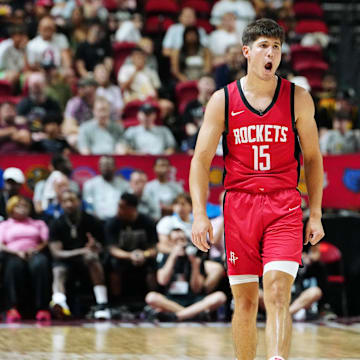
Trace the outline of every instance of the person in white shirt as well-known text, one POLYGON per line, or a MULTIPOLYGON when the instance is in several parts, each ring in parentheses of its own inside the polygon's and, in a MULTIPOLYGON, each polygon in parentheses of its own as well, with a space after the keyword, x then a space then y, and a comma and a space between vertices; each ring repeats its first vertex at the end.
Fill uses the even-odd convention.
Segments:
MULTIPOLYGON (((192 26, 196 26, 196 14, 193 8, 188 7, 184 7, 181 11, 179 18, 179 23, 171 25, 168 29, 163 40, 162 47, 162 51, 163 55, 169 57, 173 50, 180 50, 183 44, 183 34, 186 27, 192 26)), ((198 28, 199 32, 201 45, 205 47, 207 46, 207 36, 205 30, 200 27, 198 28)))
POLYGON ((123 92, 125 104, 126 103, 133 100, 144 100, 149 97, 153 98, 157 98, 157 91, 160 87, 161 83, 158 74, 153 70, 146 66, 146 53, 140 48, 135 48, 132 52, 132 64, 124 64, 120 69, 118 76, 118 82, 123 92))
POLYGON ((26 33, 25 28, 21 26, 12 26, 9 30, 11 37, 5 40, 0 43, 0 78, 8 81, 14 86, 18 81, 22 71, 24 70, 25 64, 25 49, 28 39, 26 33))
POLYGON ((70 68, 72 64, 72 60, 69 47, 69 43, 65 35, 56 33, 56 25, 54 19, 48 16, 44 16, 39 23, 38 29, 39 35, 29 42, 26 49, 27 61, 32 70, 39 70, 42 62, 52 62, 58 67, 70 68))
POLYGON ((129 183, 121 177, 115 175, 116 170, 114 157, 108 156, 102 156, 99 160, 99 168, 100 174, 86 181, 85 181, 83 189, 83 198, 91 207, 94 215, 100 219, 105 220, 116 215, 118 207, 118 203, 121 195, 129 189, 129 183))
POLYGON ((132 18, 128 20, 126 20, 120 23, 119 27, 115 34, 115 41, 118 42, 130 42, 138 44, 141 38, 141 30, 143 26, 143 20, 141 14, 135 13, 137 14, 133 14, 132 18))

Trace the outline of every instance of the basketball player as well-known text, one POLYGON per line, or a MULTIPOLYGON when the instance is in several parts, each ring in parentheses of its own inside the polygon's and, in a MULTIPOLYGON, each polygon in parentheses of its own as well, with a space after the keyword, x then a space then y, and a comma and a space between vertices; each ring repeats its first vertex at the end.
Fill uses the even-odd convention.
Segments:
POLYGON ((226 191, 224 203, 225 239, 228 273, 235 304, 233 320, 233 334, 237 360, 254 360, 256 353, 256 317, 258 306, 258 277, 263 275, 265 305, 267 310, 266 337, 266 359, 277 360, 287 359, 289 351, 292 325, 289 313, 290 291, 300 263, 303 243, 302 226, 301 199, 297 187, 299 172, 299 139, 303 155, 307 186, 309 197, 310 215, 306 230, 305 243, 316 244, 324 235, 321 219, 321 210, 323 175, 322 158, 319 150, 317 129, 314 119, 314 104, 309 93, 275 74, 281 59, 281 47, 283 39, 283 29, 270 19, 261 19, 248 25, 243 34, 243 53, 248 63, 248 74, 213 94, 207 106, 204 121, 199 134, 190 172, 190 187, 193 204, 194 223, 192 229, 192 241, 200 250, 208 252, 213 236, 213 231, 205 210, 210 165, 220 137, 223 133, 225 171, 224 184, 226 191))

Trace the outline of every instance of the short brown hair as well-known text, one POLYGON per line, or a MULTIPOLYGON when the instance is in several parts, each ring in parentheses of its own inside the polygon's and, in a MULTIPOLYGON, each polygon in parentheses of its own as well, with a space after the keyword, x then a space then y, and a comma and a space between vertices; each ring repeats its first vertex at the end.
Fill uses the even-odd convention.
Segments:
POLYGON ((272 19, 263 18, 255 21, 249 24, 245 29, 242 36, 242 41, 243 45, 250 45, 260 37, 263 36, 271 38, 275 38, 279 39, 282 44, 284 40, 284 31, 282 27, 272 19))

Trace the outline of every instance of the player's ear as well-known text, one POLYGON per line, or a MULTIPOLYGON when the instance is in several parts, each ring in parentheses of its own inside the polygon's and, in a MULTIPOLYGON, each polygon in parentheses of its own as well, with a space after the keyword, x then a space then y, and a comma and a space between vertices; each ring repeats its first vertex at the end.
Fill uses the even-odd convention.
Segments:
POLYGON ((242 51, 245 58, 247 59, 249 58, 250 46, 246 45, 245 44, 242 48, 242 51))

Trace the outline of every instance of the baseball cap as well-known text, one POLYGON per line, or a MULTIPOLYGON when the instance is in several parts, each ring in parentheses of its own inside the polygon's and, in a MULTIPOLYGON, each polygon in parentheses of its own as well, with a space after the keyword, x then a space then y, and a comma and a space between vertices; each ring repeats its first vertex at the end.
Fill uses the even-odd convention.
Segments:
POLYGON ((157 111, 157 108, 151 103, 145 103, 140 106, 139 111, 140 111, 146 114, 149 114, 157 111))
POLYGON ((25 178, 23 172, 18 168, 13 167, 9 167, 4 171, 3 176, 4 181, 8 180, 12 180, 20 184, 22 184, 25 182, 25 178))

